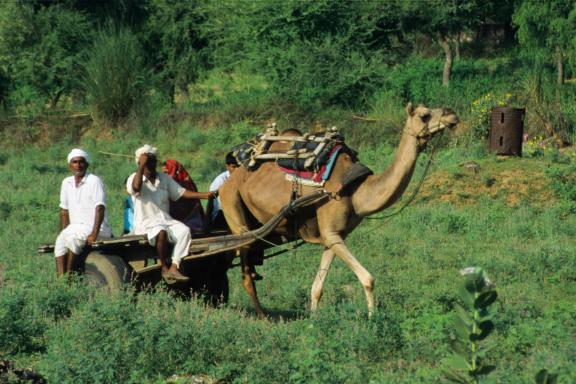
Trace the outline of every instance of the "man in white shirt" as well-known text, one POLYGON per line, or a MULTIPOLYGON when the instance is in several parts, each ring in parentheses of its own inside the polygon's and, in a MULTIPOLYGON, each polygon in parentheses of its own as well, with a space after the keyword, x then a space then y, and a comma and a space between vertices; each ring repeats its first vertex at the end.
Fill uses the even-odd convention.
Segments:
POLYGON ((54 252, 56 261, 57 276, 74 270, 76 258, 82 251, 86 244, 91 245, 98 238, 108 238, 112 236, 111 229, 107 222, 105 210, 105 192, 103 183, 98 176, 86 172, 90 161, 88 153, 81 149, 73 149, 67 156, 68 165, 73 175, 64 179, 61 186, 60 201, 60 223, 61 231, 56 240, 54 252))
POLYGON ((169 214, 169 200, 175 201, 181 198, 200 199, 209 199, 217 196, 217 192, 193 192, 182 187, 168 175, 156 171, 158 153, 155 147, 146 145, 136 150, 137 171, 128 178, 126 185, 128 193, 134 197, 134 234, 146 234, 151 245, 156 247, 162 268, 162 277, 169 284, 188 281, 188 277, 183 275, 179 270, 180 262, 188 253, 191 240, 191 235, 188 227, 179 221, 172 218, 169 214), (168 243, 174 244, 171 257, 172 261, 171 267, 167 264, 168 252, 168 243))
MULTIPOLYGON (((217 229, 228 228, 222 211, 219 198, 216 198, 209 203, 208 208, 209 222, 207 226, 207 232, 217 227, 217 229)), ((232 173, 237 169, 239 165, 232 152, 229 152, 225 158, 226 171, 219 174, 212 182, 209 189, 212 191, 217 191, 229 178, 232 173)), ((261 280, 262 276, 256 272, 254 264, 261 265, 263 258, 263 252, 253 249, 250 254, 250 257, 248 261, 248 267, 253 280, 261 280)))
MULTIPOLYGON (((209 191, 216 191, 227 181, 230 176, 238 167, 238 163, 236 159, 231 152, 226 155, 225 162, 226 170, 218 175, 213 181, 210 186, 209 191)), ((218 224, 225 225, 225 223, 222 212, 219 198, 217 198, 212 201, 213 205, 211 211, 209 212, 210 216, 209 220, 213 224, 210 226, 218 226, 218 224)))

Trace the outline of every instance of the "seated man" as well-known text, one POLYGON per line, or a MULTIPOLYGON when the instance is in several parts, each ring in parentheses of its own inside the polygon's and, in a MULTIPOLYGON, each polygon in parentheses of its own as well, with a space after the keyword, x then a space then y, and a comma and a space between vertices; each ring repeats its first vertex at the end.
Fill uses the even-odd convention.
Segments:
POLYGON ((60 221, 61 231, 56 240, 54 252, 56 261, 57 275, 60 276, 65 273, 73 270, 77 255, 81 253, 86 244, 91 245, 98 237, 108 238, 113 235, 107 221, 105 211, 105 196, 104 185, 98 176, 86 172, 90 162, 88 153, 80 149, 73 149, 67 156, 68 165, 73 175, 64 179, 61 186, 60 201, 60 221))
POLYGON ((166 174, 157 172, 157 148, 145 145, 135 152, 138 169, 128 178, 126 186, 127 190, 134 198, 134 234, 146 234, 151 245, 156 247, 161 262, 163 279, 169 284, 188 281, 188 277, 184 276, 179 270, 180 262, 188 253, 191 240, 191 235, 187 226, 171 217, 169 213, 169 200, 175 201, 181 198, 196 199, 208 199, 216 196, 217 192, 193 192, 182 187, 166 174), (167 263, 169 242, 174 244, 171 267, 167 263))
MULTIPOLYGON (((186 224, 190 229, 192 233, 201 232, 204 228, 204 212, 201 203, 199 199, 181 199, 174 202, 170 202, 170 208, 169 213, 171 217, 186 224)), ((162 172, 167 174, 181 186, 186 189, 195 192, 199 191, 197 187, 182 164, 175 160, 169 159, 162 164, 162 172)), ((218 189, 211 189, 210 190, 215 191, 218 189)))
MULTIPOLYGON (((208 223, 205 230, 208 232, 214 229, 227 229, 228 227, 221 208, 219 197, 209 202, 207 211, 208 223)), ((209 188, 212 191, 217 191, 229 178, 233 172, 237 169, 239 165, 232 152, 228 152, 225 158, 226 171, 222 172, 214 179, 209 188)), ((253 280, 262 280, 262 276, 256 272, 254 265, 262 265, 263 261, 263 251, 252 249, 248 260, 250 273, 253 280)))
MULTIPOLYGON (((215 228, 218 229, 226 228, 227 226, 221 207, 219 198, 210 201, 208 208, 208 220, 209 224, 207 226, 208 230, 215 228)), ((210 185, 209 190, 216 191, 227 181, 230 176, 238 167, 238 162, 231 152, 225 156, 225 164, 226 170, 217 176, 210 185)))

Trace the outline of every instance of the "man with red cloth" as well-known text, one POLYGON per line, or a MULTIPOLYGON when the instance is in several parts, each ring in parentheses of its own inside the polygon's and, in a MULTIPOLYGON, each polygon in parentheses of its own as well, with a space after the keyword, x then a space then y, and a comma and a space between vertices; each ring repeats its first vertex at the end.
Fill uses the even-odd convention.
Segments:
MULTIPOLYGON (((192 232, 199 232, 203 230, 204 226, 204 212, 200 199, 182 199, 175 201, 171 201, 169 212, 171 217, 183 223, 189 227, 192 232)), ((162 172, 167 174, 181 186, 186 189, 198 193, 198 189, 186 170, 178 161, 170 159, 164 162, 162 166, 162 172)))

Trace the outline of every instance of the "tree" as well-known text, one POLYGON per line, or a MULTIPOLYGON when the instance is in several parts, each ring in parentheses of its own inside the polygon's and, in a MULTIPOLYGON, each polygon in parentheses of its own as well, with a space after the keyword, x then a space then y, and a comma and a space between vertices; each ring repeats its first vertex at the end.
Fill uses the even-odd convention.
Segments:
POLYGON ((521 45, 525 48, 533 51, 534 55, 538 55, 548 61, 555 62, 557 73, 557 84, 561 85, 564 81, 564 63, 568 55, 574 51, 574 43, 573 38, 576 32, 576 2, 572 0, 550 0, 546 1, 524 0, 514 13, 513 22, 518 28, 518 38, 521 45))
POLYGON ((40 95, 52 107, 56 106, 62 96, 79 88, 80 60, 88 48, 92 30, 92 26, 83 14, 66 9, 59 5, 34 7, 30 3, 22 1, 0 3, 0 66, 10 79, 12 89, 25 87, 31 90, 32 94, 40 95))
POLYGON ((437 42, 444 52, 445 59, 442 84, 447 87, 450 80, 455 53, 459 53, 459 47, 462 36, 472 32, 485 22, 492 11, 497 0, 431 0, 424 2, 409 0, 400 0, 402 12, 402 30, 408 33, 421 33, 429 36, 437 42))
POLYGON ((220 0, 203 4, 201 10, 205 20, 201 27, 201 31, 208 41, 214 56, 215 65, 225 68, 248 67, 264 75, 277 95, 284 101, 306 107, 319 108, 330 104, 351 105, 361 103, 379 81, 383 70, 395 57, 390 36, 398 31, 391 7, 381 2, 359 2, 324 0, 309 2, 298 0, 274 1, 258 1, 220 0))
POLYGON ((145 30, 148 49, 152 54, 155 68, 159 73, 173 99, 174 89, 178 88, 186 94, 188 84, 195 81, 201 72, 209 66, 209 61, 205 49, 207 45, 206 40, 200 36, 199 29, 203 19, 198 10, 198 4, 194 1, 166 0, 150 0, 149 7, 149 16, 145 30))
POLYGON ((146 93, 150 74, 146 66, 141 46, 135 34, 128 28, 110 27, 96 35, 87 60, 85 64, 85 71, 84 84, 93 115, 99 120, 113 125, 119 123, 131 113, 146 93))

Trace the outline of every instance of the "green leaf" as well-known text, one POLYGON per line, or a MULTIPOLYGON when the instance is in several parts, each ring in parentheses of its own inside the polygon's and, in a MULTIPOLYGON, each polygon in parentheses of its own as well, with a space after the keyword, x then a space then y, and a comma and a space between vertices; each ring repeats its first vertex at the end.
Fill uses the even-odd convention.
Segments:
POLYGON ((547 371, 547 369, 542 369, 536 374, 535 379, 536 384, 555 384, 557 380, 558 375, 556 374, 552 374, 547 371))
POLYGON ((481 330, 480 336, 480 340, 482 340, 486 338, 494 329, 494 324, 491 320, 487 320, 479 323, 479 327, 481 330))
POLYGON ((496 369, 496 366, 492 365, 486 365, 488 366, 484 366, 480 367, 473 371, 470 371, 470 374, 474 376, 486 375, 496 369))
POLYGON ((463 301, 465 305, 469 308, 473 308, 475 297, 474 293, 469 292, 466 287, 467 286, 463 285, 460 290, 460 294, 463 301))
POLYGON ((475 293, 480 293, 485 286, 485 284, 484 279, 481 273, 473 273, 475 274, 468 275, 466 278, 465 285, 467 291, 468 289, 468 292, 475 293))
POLYGON ((463 342, 459 340, 453 340, 450 342, 450 346, 452 350, 452 351, 463 356, 467 356, 469 352, 469 350, 468 345, 463 342))
POLYGON ((497 292, 492 290, 493 291, 484 292, 479 295, 474 302, 474 307, 478 309, 487 307, 492 304, 494 303, 497 298, 497 292))
POLYGON ((443 369, 442 371, 444 375, 449 381, 460 384, 468 384, 473 382, 470 378, 459 372, 452 370, 443 369))
POLYGON ((445 363, 451 367, 455 369, 459 369, 468 370, 470 369, 470 366, 466 358, 458 354, 454 353, 449 356, 445 359, 445 363))
POLYGON ((471 336, 468 338, 472 341, 478 341, 483 340, 490 335, 494 328, 494 323, 490 320, 479 323, 478 322, 478 326, 479 332, 474 333, 469 335, 471 336))
POLYGON ((472 329, 472 326, 465 323, 461 318, 457 316, 455 319, 454 326, 456 332, 460 338, 464 340, 468 340, 472 329))
POLYGON ((455 308, 457 316, 462 320, 462 322, 469 326, 473 325, 474 321, 466 311, 463 307, 458 304, 455 304, 455 308))

